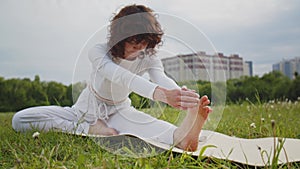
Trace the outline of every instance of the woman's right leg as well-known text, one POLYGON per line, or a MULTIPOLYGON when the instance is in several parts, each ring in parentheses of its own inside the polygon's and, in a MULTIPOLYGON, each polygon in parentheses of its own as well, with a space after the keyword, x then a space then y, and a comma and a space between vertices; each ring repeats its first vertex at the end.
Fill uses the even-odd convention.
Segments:
POLYGON ((208 117, 208 114, 212 111, 209 106, 210 102, 207 96, 203 96, 200 100, 199 106, 195 106, 194 108, 189 108, 186 116, 181 124, 174 132, 173 138, 176 146, 182 149, 190 151, 194 151, 197 149, 199 140, 199 135, 202 129, 202 128, 208 117))
POLYGON ((14 130, 22 132, 26 131, 35 130, 47 131, 51 130, 71 133, 82 134, 82 133, 87 134, 89 129, 89 123, 85 122, 78 122, 78 118, 77 118, 75 110, 69 107, 49 106, 42 106, 38 107, 34 107, 26 109, 20 111, 15 114, 12 120, 12 126, 14 130))

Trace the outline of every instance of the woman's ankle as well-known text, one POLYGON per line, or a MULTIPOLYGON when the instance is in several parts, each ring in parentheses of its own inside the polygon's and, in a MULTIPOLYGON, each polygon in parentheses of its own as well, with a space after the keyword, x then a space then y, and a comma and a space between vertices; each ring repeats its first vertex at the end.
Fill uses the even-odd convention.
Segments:
POLYGON ((198 147, 198 138, 184 138, 181 142, 176 145, 176 147, 177 147, 186 151, 196 151, 198 147))

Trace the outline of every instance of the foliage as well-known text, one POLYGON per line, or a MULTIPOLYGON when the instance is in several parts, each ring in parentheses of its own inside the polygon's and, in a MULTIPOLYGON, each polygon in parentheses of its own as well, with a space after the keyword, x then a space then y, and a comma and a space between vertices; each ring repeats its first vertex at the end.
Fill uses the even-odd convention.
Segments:
POLYGON ((48 105, 59 105, 64 106, 72 104, 72 95, 69 94, 73 86, 65 86, 64 84, 52 81, 48 82, 41 82, 39 76, 35 76, 35 78, 32 82, 29 78, 20 79, 12 78, 13 79, 4 80, 4 78, 0 78, 0 112, 17 111, 29 107, 35 106, 48 105))
POLYGON ((139 108, 145 108, 149 107, 150 103, 150 100, 146 98, 142 97, 135 93, 131 93, 129 96, 131 100, 132 105, 134 105, 134 107, 139 108))
MULTIPOLYGON (((0 168, 175 168, 255 168, 255 167, 218 159, 207 157, 202 157, 196 158, 186 154, 175 154, 169 151, 154 156, 133 158, 114 154, 98 145, 93 139, 55 132, 40 132, 39 136, 35 138, 32 137, 34 130, 24 133, 19 133, 12 130, 11 123, 11 119, 14 113, 0 113, 0 148, 0 168)), ((279 137, 300 138, 299 118, 300 102, 298 101, 293 102, 289 101, 274 101, 258 104, 253 104, 249 101, 245 101, 241 104, 232 104, 225 107, 222 118, 216 130, 218 132, 233 136, 245 138, 272 137, 275 135, 279 137), (272 125, 273 120, 276 125, 272 125)), ((162 114, 161 119, 166 120, 172 123, 176 122, 177 116, 181 114, 172 109, 166 108, 162 114)), ((271 162, 266 161, 266 166, 263 168, 300 168, 300 163, 277 164, 275 160, 271 162)))
MULTIPOLYGON (((261 102, 267 102, 270 100, 283 100, 288 99, 295 102, 300 96, 300 76, 296 76, 295 80, 291 80, 279 72, 272 72, 259 77, 258 76, 250 77, 246 76, 239 79, 231 79, 226 82, 214 82, 214 83, 203 81, 192 82, 192 81, 179 83, 180 86, 185 85, 199 93, 201 96, 206 95, 210 98, 214 104, 220 103, 224 103, 226 98, 227 103, 241 103, 245 100, 248 100, 254 103, 257 102, 257 97, 259 97, 261 102), (224 98, 221 96, 227 96, 224 98)), ((81 91, 87 85, 84 83, 78 83, 67 86, 61 83, 52 81, 48 82, 41 82, 39 76, 35 76, 33 81, 27 78, 21 79, 5 79, 0 76, 0 112, 17 111, 24 108, 40 105, 52 105, 71 106, 77 99, 81 91)), ((132 100, 132 105, 137 108, 148 108, 151 104, 150 100, 133 93, 129 95, 132 100)))
POLYGON ((261 102, 267 102, 270 100, 284 100, 288 99, 294 101, 296 101, 300 95, 300 77, 295 78, 297 79, 291 80, 281 73, 276 71, 263 75, 260 79, 258 76, 250 77, 243 77, 239 79, 232 79, 227 81, 227 102, 240 103, 244 101, 244 100, 248 100, 252 102, 258 102, 257 97, 259 97, 261 102))

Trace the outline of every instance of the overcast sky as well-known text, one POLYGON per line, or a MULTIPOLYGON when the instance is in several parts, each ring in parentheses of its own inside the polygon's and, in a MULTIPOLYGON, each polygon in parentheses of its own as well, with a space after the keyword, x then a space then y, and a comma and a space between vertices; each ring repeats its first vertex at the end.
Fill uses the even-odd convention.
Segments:
MULTIPOLYGON (((260 76, 271 71, 273 64, 278 62, 285 58, 289 59, 300 55, 300 0, 294 0, 182 0, 146 1, 138 0, 134 1, 125 0, 30 0, 0 0, 0 76, 7 78, 22 78, 27 77, 33 79, 35 75, 39 75, 41 79, 48 81, 52 80, 68 84, 72 83, 74 69, 78 73, 85 67, 77 68, 79 60, 85 60, 84 54, 80 53, 87 42, 91 42, 91 36, 96 32, 107 30, 102 27, 108 24, 109 19, 122 7, 129 4, 145 4, 160 14, 160 21, 166 32, 165 43, 168 47, 168 55, 189 52, 174 45, 172 50, 172 42, 178 38, 185 41, 180 44, 186 44, 196 50, 203 50, 210 53, 209 48, 204 46, 194 34, 202 34, 203 39, 217 51, 227 55, 238 54, 245 60, 253 61, 255 74, 260 76), (185 31, 180 27, 178 23, 186 27, 185 31)), ((105 43, 106 37, 101 34, 97 39, 105 43)))

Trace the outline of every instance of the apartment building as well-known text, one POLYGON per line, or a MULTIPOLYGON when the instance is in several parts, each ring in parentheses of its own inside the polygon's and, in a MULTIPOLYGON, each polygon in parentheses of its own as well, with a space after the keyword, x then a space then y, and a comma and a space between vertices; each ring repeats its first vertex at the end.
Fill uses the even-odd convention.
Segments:
POLYGON ((293 79, 295 78, 295 74, 298 74, 299 76, 300 70, 300 57, 296 57, 292 59, 284 59, 280 62, 275 64, 274 63, 272 67, 273 71, 279 71, 283 73, 283 74, 287 76, 291 79, 293 79))
POLYGON ((225 81, 229 79, 236 78, 243 76, 252 76, 252 61, 243 62, 243 58, 236 54, 228 56, 226 56, 222 53, 218 53, 213 55, 206 54, 208 53, 201 51, 200 52, 191 54, 179 55, 172 57, 162 59, 163 65, 166 73, 171 77, 177 81, 200 80, 215 82, 218 81, 225 81))

